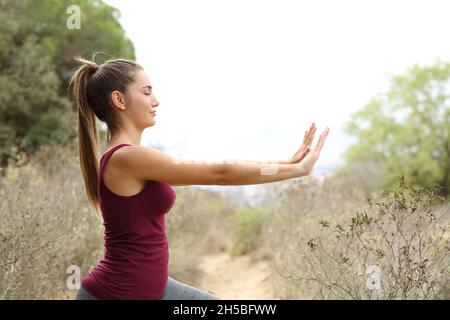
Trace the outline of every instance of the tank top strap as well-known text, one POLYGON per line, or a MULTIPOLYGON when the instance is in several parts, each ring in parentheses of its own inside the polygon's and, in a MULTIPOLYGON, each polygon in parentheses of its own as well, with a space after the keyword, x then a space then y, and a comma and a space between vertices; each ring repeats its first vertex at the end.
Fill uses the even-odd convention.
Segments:
POLYGON ((132 145, 130 144, 120 144, 111 148, 103 154, 100 160, 99 174, 99 178, 100 182, 104 181, 102 180, 104 167, 106 162, 109 158, 114 152, 122 147, 128 145, 132 145))

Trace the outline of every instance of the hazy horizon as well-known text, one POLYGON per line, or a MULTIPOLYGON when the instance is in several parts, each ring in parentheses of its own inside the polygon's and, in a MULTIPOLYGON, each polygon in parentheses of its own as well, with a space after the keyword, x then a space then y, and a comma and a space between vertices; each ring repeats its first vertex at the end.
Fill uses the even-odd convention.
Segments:
POLYGON ((279 160, 288 158, 299 148, 305 130, 315 121, 318 127, 313 146, 324 128, 330 126, 330 132, 313 175, 320 176, 342 162, 342 155, 354 139, 343 132, 343 126, 352 113, 362 108, 374 96, 389 89, 391 75, 403 74, 415 64, 428 65, 438 60, 450 60, 450 43, 445 41, 450 22, 446 13, 450 11, 450 1, 379 1, 370 3, 358 1, 236 1, 218 2, 194 0, 189 2, 177 1, 132 1, 106 0, 121 11, 120 21, 127 35, 135 45, 137 61, 147 70, 154 87, 154 92, 160 103, 155 126, 144 130, 141 144, 146 145, 159 145, 172 155, 199 160, 228 159, 279 160))

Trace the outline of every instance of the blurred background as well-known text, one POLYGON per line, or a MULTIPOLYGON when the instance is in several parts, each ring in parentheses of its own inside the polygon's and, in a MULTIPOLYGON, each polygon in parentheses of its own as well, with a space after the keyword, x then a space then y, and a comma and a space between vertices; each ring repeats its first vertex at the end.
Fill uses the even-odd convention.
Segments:
MULTIPOLYGON (((155 125, 145 130, 140 144, 156 147, 173 156, 199 160, 241 159, 256 160, 286 160, 296 152, 311 122, 318 124, 318 135, 327 125, 331 130, 312 176, 262 185, 236 186, 176 186, 177 200, 166 220, 171 251, 170 276, 228 299, 448 299, 450 295, 449 219, 450 131, 450 44, 447 40, 449 1, 287 1, 195 1, 0 0, 0 299, 72 299, 76 291, 67 287, 68 266, 80 266, 82 278, 103 256, 103 223, 88 203, 79 167, 76 106, 67 84, 76 67, 72 57, 80 55, 90 59, 95 52, 99 64, 113 57, 133 58, 146 69, 160 104, 155 125)), ((99 122, 102 153, 106 142, 106 126, 99 122)))

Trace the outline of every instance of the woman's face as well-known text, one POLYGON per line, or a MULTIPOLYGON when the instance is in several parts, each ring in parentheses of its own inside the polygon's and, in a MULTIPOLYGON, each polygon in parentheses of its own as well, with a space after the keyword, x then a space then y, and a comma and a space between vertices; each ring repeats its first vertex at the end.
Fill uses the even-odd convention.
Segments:
POLYGON ((134 82, 128 86, 125 105, 126 105, 125 113, 127 118, 133 122, 137 127, 142 129, 151 126, 155 124, 156 107, 160 105, 153 92, 151 81, 145 71, 139 69, 134 75, 134 82))

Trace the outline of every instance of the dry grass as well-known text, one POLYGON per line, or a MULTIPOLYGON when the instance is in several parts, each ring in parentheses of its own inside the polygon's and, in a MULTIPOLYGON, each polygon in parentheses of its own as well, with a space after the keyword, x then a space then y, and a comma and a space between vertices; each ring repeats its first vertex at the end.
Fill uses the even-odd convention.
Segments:
MULTIPOLYGON (((342 180, 329 179, 320 184, 315 179, 306 179, 302 182, 289 184, 275 195, 279 200, 272 210, 278 211, 279 217, 268 224, 265 232, 268 242, 262 246, 273 258, 273 271, 277 278, 277 295, 286 299, 437 299, 448 298, 448 293, 450 256, 449 251, 450 229, 449 218, 450 206, 448 200, 429 202, 424 192, 420 193, 423 197, 407 197, 406 187, 402 186, 395 192, 387 192, 389 197, 375 197, 376 201, 368 202, 365 193, 358 189, 343 188, 342 180), (376 290, 367 284, 370 266, 378 266, 381 271, 381 290, 376 290), (384 210, 379 209, 382 203, 384 210)), ((270 201, 265 205, 276 202, 270 201)))
POLYGON ((102 226, 95 214, 87 207, 81 180, 73 150, 61 150, 57 148, 44 148, 36 155, 36 159, 20 167, 9 167, 0 183, 1 196, 3 200, 0 205, 0 235, 2 239, 0 243, 0 260, 2 265, 0 287, 0 299, 51 299, 66 291, 67 266, 74 264, 81 268, 82 274, 86 274, 88 270, 102 254, 102 226))
MULTIPOLYGON (((177 199, 174 207, 166 217, 170 251, 170 275, 182 281, 195 286, 202 283, 201 257, 222 252, 228 252, 235 255, 250 254, 253 259, 271 259, 272 271, 276 281, 276 296, 283 299, 374 298, 384 298, 364 292, 364 274, 355 275, 356 269, 349 273, 349 277, 342 277, 344 264, 336 264, 336 258, 341 254, 356 266, 365 266, 361 261, 364 251, 359 251, 348 242, 336 241, 334 226, 345 225, 360 212, 368 208, 367 198, 376 195, 365 184, 363 188, 344 177, 329 178, 322 183, 311 177, 266 185, 265 200, 255 208, 242 207, 216 192, 192 187, 176 187, 177 199), (311 239, 320 239, 320 250, 311 253, 311 239), (353 296, 338 288, 344 286, 350 292, 365 293, 353 296), (344 251, 349 247, 354 251, 344 251)), ((9 167, 0 181, 0 262, 0 299, 72 299, 77 290, 67 290, 66 281, 70 274, 66 273, 68 266, 77 264, 81 269, 81 278, 103 258, 103 222, 88 205, 80 172, 76 146, 71 148, 44 147, 30 161, 23 165, 9 167)), ((437 254, 426 257, 436 263, 433 257, 439 257, 448 265, 449 252, 448 215, 443 215, 433 229, 419 229, 423 235, 440 239, 432 251, 437 254)), ((424 295, 423 298, 448 297, 448 274, 439 277, 435 268, 424 274, 420 280, 440 281, 434 294, 424 295)), ((404 296, 393 295, 386 298, 413 298, 421 295, 419 290, 400 290, 404 296)), ((394 279, 383 261, 374 261, 383 267, 384 279, 394 279)), ((387 220, 385 228, 372 235, 379 236, 394 225, 387 220)), ((433 209, 437 216, 443 207, 445 212, 449 207, 447 202, 442 206, 433 209)), ((406 280, 402 288, 409 288, 410 283, 406 280)), ((419 282, 413 279, 413 287, 419 282)))
POLYGON ((201 280, 202 274, 200 268, 200 258, 204 255, 225 251, 229 245, 228 235, 230 228, 230 216, 234 212, 236 205, 214 192, 190 187, 176 187, 177 197, 176 204, 167 217, 167 230, 170 247, 170 254, 169 267, 171 276, 188 284, 195 286, 199 284, 201 280))

